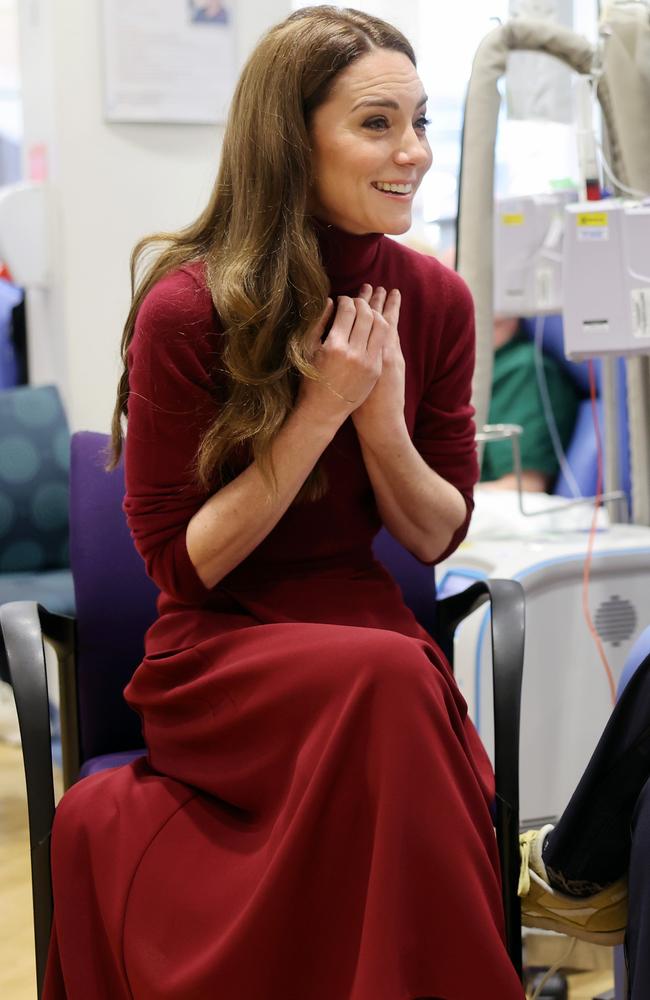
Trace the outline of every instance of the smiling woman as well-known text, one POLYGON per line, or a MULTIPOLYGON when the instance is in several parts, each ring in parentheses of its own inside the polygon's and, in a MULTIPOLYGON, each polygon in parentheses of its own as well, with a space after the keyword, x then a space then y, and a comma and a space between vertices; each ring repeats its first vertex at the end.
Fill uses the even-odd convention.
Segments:
POLYGON ((123 335, 124 368, 115 413, 115 452, 121 448, 121 417, 127 413, 125 510, 135 543, 160 591, 158 618, 146 634, 145 657, 125 690, 126 701, 141 716, 148 760, 78 782, 58 809, 53 841, 55 927, 45 1000, 200 1000, 214 996, 237 1000, 411 1000, 415 998, 521 1000, 522 989, 504 946, 498 859, 491 815, 493 773, 442 652, 405 605, 398 586, 373 556, 372 541, 382 524, 419 559, 432 563, 456 547, 467 529, 477 468, 470 397, 473 356, 473 302, 459 276, 385 236, 409 228, 412 198, 430 163, 424 94, 409 41, 393 26, 354 10, 317 6, 289 17, 261 40, 244 69, 233 100, 215 190, 203 214, 183 232, 156 237, 163 251, 141 276, 123 335))

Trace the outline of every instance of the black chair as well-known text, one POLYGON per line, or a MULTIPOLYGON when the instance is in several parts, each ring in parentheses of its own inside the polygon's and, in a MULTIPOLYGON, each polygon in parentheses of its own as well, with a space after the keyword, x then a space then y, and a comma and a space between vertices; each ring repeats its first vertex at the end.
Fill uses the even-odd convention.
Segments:
MULTIPOLYGON (((147 577, 129 535, 121 507, 124 488, 122 469, 107 474, 104 469, 108 439, 103 434, 79 433, 72 439, 70 543, 77 612, 76 619, 52 613, 31 600, 1 606, 2 652, 14 689, 22 739, 28 798, 38 991, 41 996, 52 920, 52 896, 49 847, 55 808, 43 639, 49 640, 58 652, 60 669, 62 749, 65 787, 89 773, 130 760, 143 753, 139 720, 122 699, 122 690, 142 658, 144 632, 155 616, 156 589, 147 577)), ((490 599, 494 666, 496 787, 495 820, 501 863, 508 952, 521 977, 521 922, 517 886, 519 870, 518 783, 519 720, 524 641, 524 598, 521 584, 505 580, 480 581, 462 593, 436 603, 433 569, 421 565, 384 531, 377 539, 375 552, 399 582, 408 605, 453 659, 453 632, 460 621, 486 600, 490 599)))

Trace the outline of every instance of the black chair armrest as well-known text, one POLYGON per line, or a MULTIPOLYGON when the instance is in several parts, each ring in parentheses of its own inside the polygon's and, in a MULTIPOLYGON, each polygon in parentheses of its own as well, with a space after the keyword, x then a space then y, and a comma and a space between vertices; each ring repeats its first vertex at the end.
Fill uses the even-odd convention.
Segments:
POLYGON ((437 602, 437 622, 441 643, 449 655, 453 667, 453 634, 459 622, 488 599, 491 605, 495 750, 496 814, 495 822, 502 874, 502 889, 508 952, 521 978, 522 971, 521 946, 521 912, 517 890, 520 861, 519 848, 519 755, 520 719, 525 629, 525 599, 523 587, 518 581, 493 579, 477 582, 458 594, 437 602))
POLYGON ((52 921, 52 893, 50 863, 50 840, 55 808, 48 691, 43 641, 44 633, 56 643, 64 640, 72 634, 73 620, 64 616, 54 615, 34 602, 22 601, 4 604, 0 608, 0 626, 3 642, 2 651, 14 694, 20 728, 27 793, 31 860, 38 995, 42 992, 52 921))

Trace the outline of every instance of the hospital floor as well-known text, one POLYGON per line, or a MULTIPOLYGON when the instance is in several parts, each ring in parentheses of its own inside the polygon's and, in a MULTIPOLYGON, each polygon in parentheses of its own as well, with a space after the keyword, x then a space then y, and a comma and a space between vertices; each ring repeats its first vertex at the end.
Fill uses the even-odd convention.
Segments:
MULTIPOLYGON (((35 974, 34 970, 29 859, 26 802, 20 749, 0 742, 0 996, 5 1000, 36 1000, 35 974)), ((584 945, 571 957, 574 966, 584 970, 569 976, 569 1000, 590 1000, 613 985, 613 978, 609 968, 611 951, 584 945)), ((538 956, 549 952, 553 946, 565 947, 565 939, 545 936, 531 942, 538 956)), ((550 955, 550 962, 556 956, 550 955)))

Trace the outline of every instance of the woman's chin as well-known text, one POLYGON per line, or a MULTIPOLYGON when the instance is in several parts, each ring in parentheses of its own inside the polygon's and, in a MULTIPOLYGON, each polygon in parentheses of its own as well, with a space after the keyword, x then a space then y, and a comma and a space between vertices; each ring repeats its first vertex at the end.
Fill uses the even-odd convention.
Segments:
POLYGON ((410 229, 412 224, 412 214, 410 208, 406 212, 403 208, 398 212, 367 213, 356 216, 330 213, 321 210, 315 210, 312 214, 322 223, 326 225, 333 225, 342 230, 354 235, 362 235, 372 233, 380 233, 388 235, 402 235, 410 229))
POLYGON ((395 200, 387 200, 387 204, 382 211, 375 212, 376 224, 375 231, 384 233, 388 235, 402 235, 410 229, 412 224, 412 208, 410 197, 408 203, 401 205, 395 200))
POLYGON ((380 231, 387 235, 391 235, 396 236, 405 234, 411 227, 413 221, 409 212, 408 218, 397 219, 385 220, 385 224, 378 231, 380 231))

